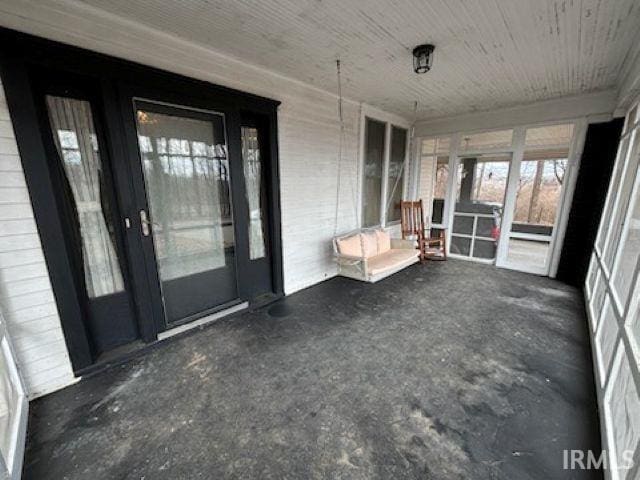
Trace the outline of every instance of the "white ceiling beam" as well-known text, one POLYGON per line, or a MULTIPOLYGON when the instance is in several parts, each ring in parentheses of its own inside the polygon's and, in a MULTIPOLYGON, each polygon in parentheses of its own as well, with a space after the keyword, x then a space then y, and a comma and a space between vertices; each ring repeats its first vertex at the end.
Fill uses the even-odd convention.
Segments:
POLYGON ((432 136, 460 132, 470 132, 502 128, 510 128, 515 126, 577 119, 587 117, 589 122, 604 121, 611 119, 617 104, 617 92, 614 88, 606 91, 566 97, 506 108, 416 122, 415 127, 415 135, 419 137, 432 136))

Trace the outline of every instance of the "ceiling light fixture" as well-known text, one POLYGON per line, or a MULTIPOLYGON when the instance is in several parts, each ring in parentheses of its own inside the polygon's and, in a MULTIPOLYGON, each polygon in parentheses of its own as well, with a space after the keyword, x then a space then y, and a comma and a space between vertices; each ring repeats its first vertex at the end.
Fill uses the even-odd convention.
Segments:
POLYGON ((424 44, 418 46, 413 49, 413 64, 414 72, 420 74, 428 72, 431 68, 433 59, 433 52, 435 48, 434 45, 428 44, 424 44))

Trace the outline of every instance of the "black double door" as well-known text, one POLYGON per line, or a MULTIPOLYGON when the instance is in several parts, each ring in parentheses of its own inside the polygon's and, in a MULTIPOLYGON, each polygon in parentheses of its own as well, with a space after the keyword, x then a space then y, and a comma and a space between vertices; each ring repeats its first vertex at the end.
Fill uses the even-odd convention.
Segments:
POLYGON ((252 112, 250 100, 240 104, 225 96, 174 78, 151 83, 99 79, 74 73, 34 69, 32 73, 34 99, 56 199, 54 214, 58 215, 65 232, 69 262, 75 273, 77 293, 84 311, 87 333, 95 359, 105 352, 138 339, 152 341, 162 331, 243 302, 259 302, 275 295, 278 289, 274 281, 274 208, 278 186, 273 177, 274 119, 272 113, 258 109, 252 112))

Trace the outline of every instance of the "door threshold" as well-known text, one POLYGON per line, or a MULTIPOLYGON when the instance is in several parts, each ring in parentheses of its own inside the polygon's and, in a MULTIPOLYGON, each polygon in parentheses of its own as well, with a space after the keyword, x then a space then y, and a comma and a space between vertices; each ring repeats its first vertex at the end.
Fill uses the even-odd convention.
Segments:
POLYGON ((250 303, 246 302, 241 302, 201 318, 169 329, 163 332, 158 333, 158 340, 161 341, 190 330, 197 328, 238 312, 248 309, 250 303))
POLYGON ((250 303, 246 302, 234 303, 227 307, 188 323, 182 324, 164 332, 159 333, 156 340, 145 344, 142 340, 137 340, 121 346, 100 355, 93 364, 84 368, 74 371, 77 382, 84 378, 88 378, 112 366, 122 364, 130 360, 135 357, 142 355, 162 345, 162 341, 196 328, 209 324, 223 318, 248 309, 250 303))

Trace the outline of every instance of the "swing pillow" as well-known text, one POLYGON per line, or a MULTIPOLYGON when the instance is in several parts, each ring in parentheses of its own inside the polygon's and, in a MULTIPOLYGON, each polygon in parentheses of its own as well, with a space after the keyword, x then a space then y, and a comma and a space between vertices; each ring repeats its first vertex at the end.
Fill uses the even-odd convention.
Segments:
POLYGON ((359 233, 345 238, 338 239, 337 242, 338 250, 341 255, 352 257, 362 258, 362 250, 360 237, 359 233))
POLYGON ((377 255, 380 253, 379 248, 378 233, 373 231, 357 233, 337 240, 338 251, 342 255, 360 258, 370 258, 377 255))
POLYGON ((377 253, 380 254, 387 252, 391 249, 391 240, 389 235, 386 231, 382 230, 376 230, 375 234, 377 239, 377 253))
POLYGON ((362 258, 371 258, 375 256, 386 252, 391 249, 391 242, 389 234, 383 230, 377 230, 373 231, 369 231, 356 233, 347 237, 338 239, 337 244, 339 253, 346 256, 362 258))
POLYGON ((362 257, 366 258, 370 258, 377 255, 379 253, 378 248, 378 244, 376 232, 372 231, 368 231, 360 233, 362 240, 362 244, 363 250, 362 257))

